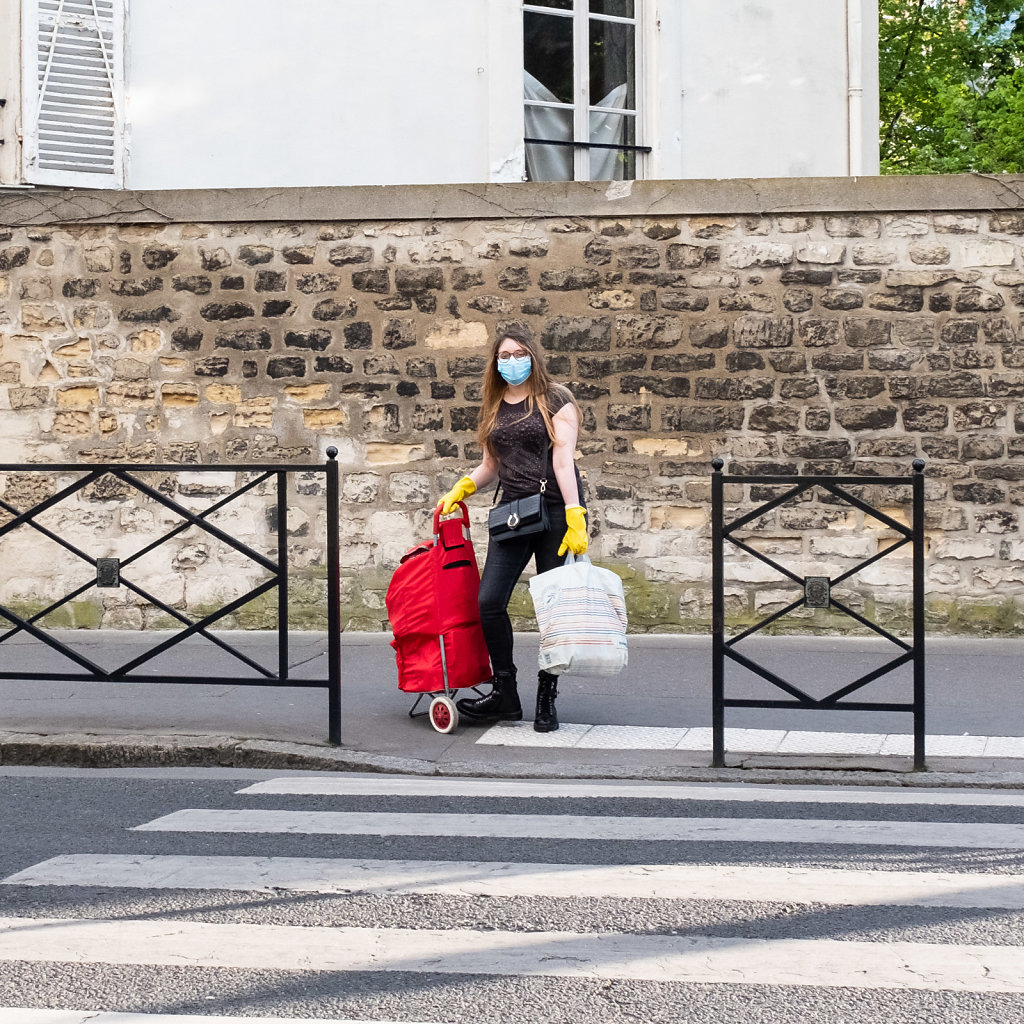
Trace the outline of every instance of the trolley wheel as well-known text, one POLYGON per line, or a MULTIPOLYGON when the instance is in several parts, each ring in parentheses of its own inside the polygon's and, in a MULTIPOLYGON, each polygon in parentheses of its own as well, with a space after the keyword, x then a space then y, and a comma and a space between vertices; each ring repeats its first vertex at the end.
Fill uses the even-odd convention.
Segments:
POLYGON ((431 724, 436 731, 443 734, 451 733, 457 726, 459 721, 459 713, 453 701, 444 695, 433 698, 429 708, 429 717, 431 724))

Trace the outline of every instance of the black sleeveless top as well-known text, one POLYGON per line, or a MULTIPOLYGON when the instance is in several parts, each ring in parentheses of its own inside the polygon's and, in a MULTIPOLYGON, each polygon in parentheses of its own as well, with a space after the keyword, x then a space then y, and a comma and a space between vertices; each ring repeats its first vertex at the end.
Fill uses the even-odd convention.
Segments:
MULTIPOLYGON (((549 448, 549 439, 540 410, 535 406, 528 416, 526 399, 514 404, 502 401, 498 410, 497 421, 490 440, 499 464, 499 484, 503 500, 513 500, 539 493, 541 479, 546 479, 545 500, 552 505, 565 505, 553 470, 553 446, 549 448)), ((549 411, 553 417, 570 399, 562 388, 552 388, 547 397, 549 411)), ((581 480, 575 469, 580 504, 583 504, 581 480)))

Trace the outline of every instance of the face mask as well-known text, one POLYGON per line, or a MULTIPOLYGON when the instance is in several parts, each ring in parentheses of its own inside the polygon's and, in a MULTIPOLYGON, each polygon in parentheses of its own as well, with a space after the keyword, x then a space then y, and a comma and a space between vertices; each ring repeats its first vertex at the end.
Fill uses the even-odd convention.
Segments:
POLYGON ((498 371, 502 378, 509 384, 514 386, 521 384, 527 380, 530 375, 532 367, 532 361, 530 355, 515 357, 498 361, 498 371))

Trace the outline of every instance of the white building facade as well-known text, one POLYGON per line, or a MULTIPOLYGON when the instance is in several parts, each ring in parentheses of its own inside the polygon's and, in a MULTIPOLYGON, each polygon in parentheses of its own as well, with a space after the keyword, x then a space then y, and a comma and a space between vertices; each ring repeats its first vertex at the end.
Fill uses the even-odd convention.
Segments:
POLYGON ((51 185, 145 190, 376 184, 870 175, 878 172, 877 0, 429 0, 294 0, 0 0, 0 185, 51 185))

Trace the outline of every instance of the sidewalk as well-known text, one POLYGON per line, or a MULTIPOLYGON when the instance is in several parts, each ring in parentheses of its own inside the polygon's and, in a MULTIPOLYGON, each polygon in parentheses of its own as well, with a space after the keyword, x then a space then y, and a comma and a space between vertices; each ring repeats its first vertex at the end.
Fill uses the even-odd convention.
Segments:
MULTIPOLYGON (((543 737, 531 728, 536 636, 520 634, 516 647, 526 722, 490 728, 463 724, 451 735, 436 734, 426 719, 407 716, 416 696, 401 692, 387 634, 345 634, 342 658, 342 748, 327 746, 327 690, 217 684, 215 676, 249 674, 236 661, 203 638, 190 638, 153 662, 154 683, 0 681, 0 764, 111 766, 134 765, 212 765, 519 777, 639 778, 656 780, 763 781, 1024 787, 1024 708, 1019 681, 1024 641, 935 638, 927 644, 928 772, 914 774, 909 754, 910 714, 726 709, 727 769, 710 769, 711 643, 709 636, 631 636, 630 667, 615 679, 562 679, 559 700, 561 731, 543 737), (155 684, 160 672, 211 680, 197 685, 155 684)), ((746 649, 789 680, 823 694, 891 657, 894 649, 872 639, 771 636, 746 649)), ((121 664, 163 639, 159 633, 75 631, 59 633, 61 639, 106 668, 121 664)), ((22 635, 0 646, 0 667, 5 671, 77 671, 76 667, 22 635)), ((294 675, 325 678, 327 642, 324 634, 300 633, 291 636, 289 659, 294 675)), ((276 634, 233 633, 229 641, 263 664, 276 665, 276 634)), ((908 665, 864 690, 864 699, 908 700, 911 675, 908 665)), ((737 669, 730 666, 726 686, 730 696, 777 696, 737 669)))

